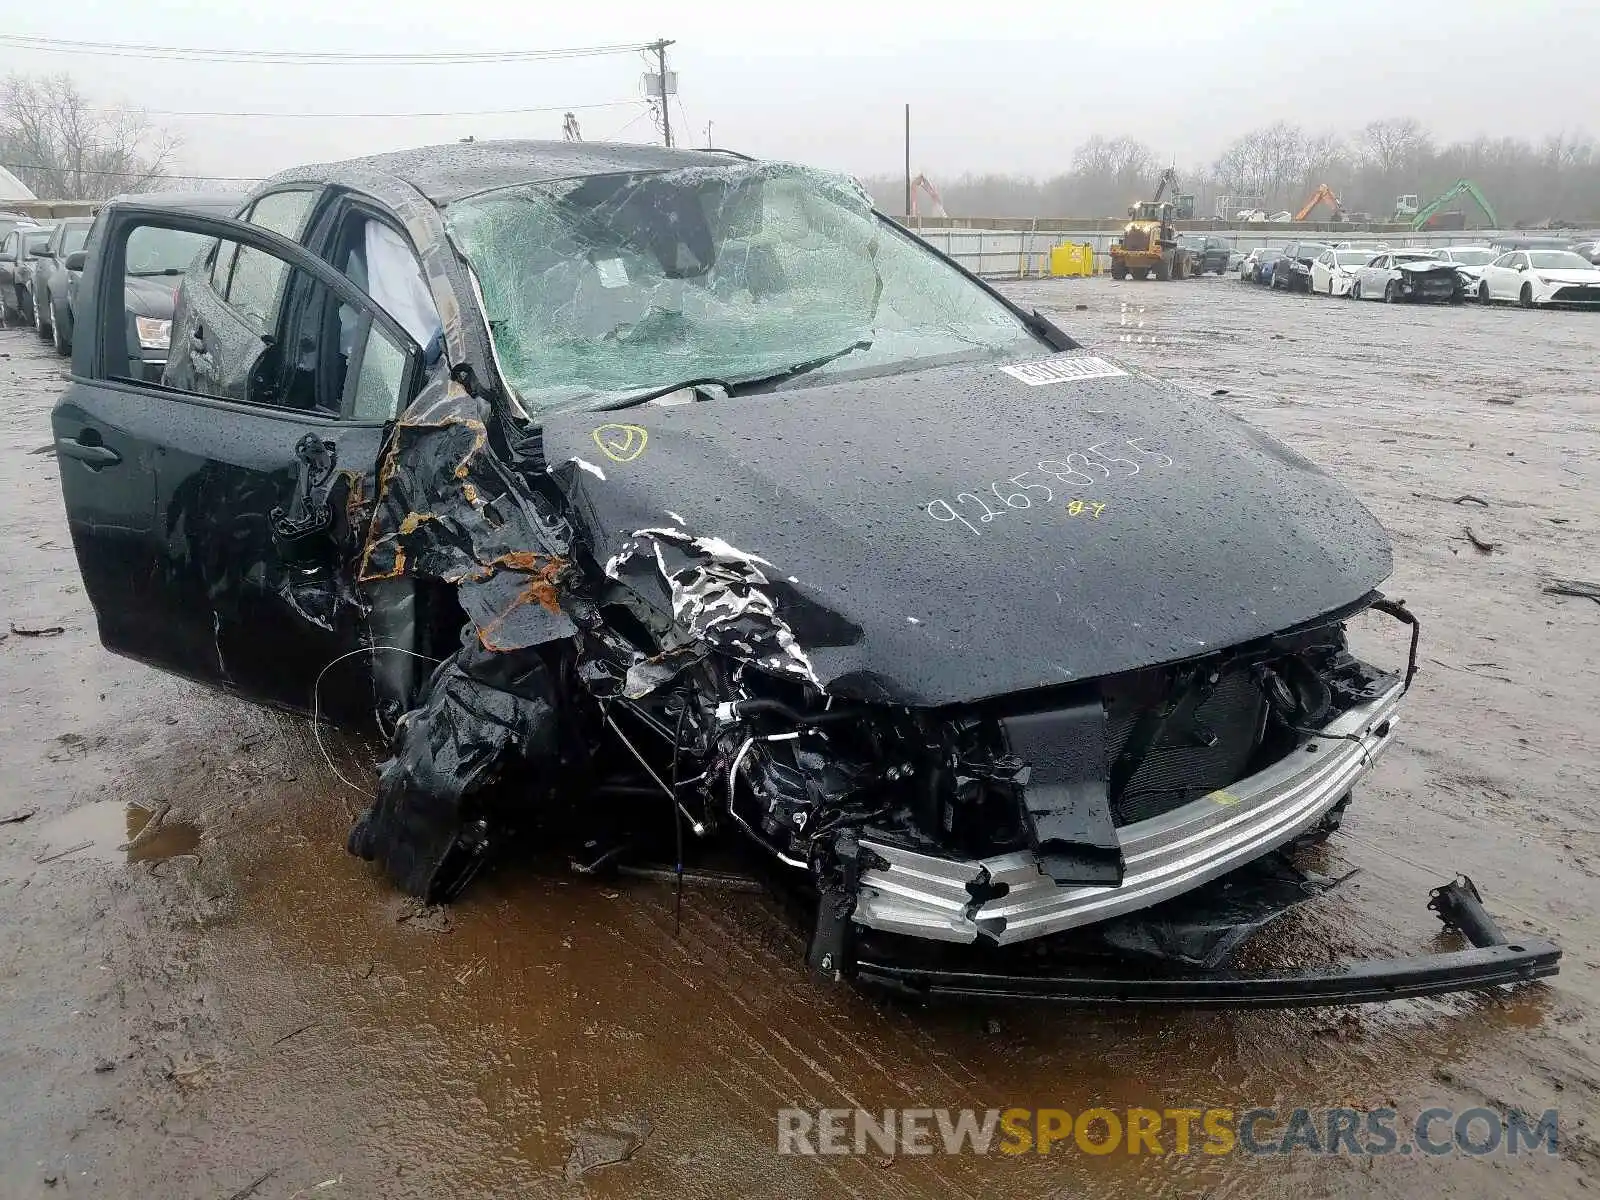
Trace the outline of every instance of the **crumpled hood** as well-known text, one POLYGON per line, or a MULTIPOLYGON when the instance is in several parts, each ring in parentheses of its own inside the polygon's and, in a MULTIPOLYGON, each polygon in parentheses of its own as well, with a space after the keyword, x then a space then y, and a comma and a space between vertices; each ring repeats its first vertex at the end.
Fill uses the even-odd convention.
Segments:
POLYGON ((1457 265, 1443 260, 1406 260, 1395 263, 1398 269, 1407 274, 1424 274, 1442 271, 1455 272, 1459 269, 1457 265))
POLYGON ((1021 367, 1028 383, 997 365, 963 366, 733 398, 552 417, 544 427, 545 453, 598 570, 604 568, 661 605, 681 606, 693 585, 697 618, 719 611, 704 598, 707 586, 728 587, 748 629, 750 593, 783 629, 747 657, 772 669, 790 633, 808 676, 834 695, 926 705, 969 701, 1184 659, 1276 632, 1356 602, 1391 573, 1390 547, 1382 528, 1351 494, 1318 468, 1203 398, 1079 351, 1021 367))

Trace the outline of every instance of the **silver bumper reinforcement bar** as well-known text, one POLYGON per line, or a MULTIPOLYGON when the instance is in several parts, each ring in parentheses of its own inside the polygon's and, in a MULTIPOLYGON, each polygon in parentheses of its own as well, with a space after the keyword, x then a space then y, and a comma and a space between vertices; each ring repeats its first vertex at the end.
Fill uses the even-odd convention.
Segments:
POLYGON ((1043 873, 1031 851, 1017 851, 980 860, 955 860, 916 852, 863 836, 860 847, 885 864, 862 871, 853 921, 868 928, 942 942, 1011 944, 1094 923, 1156 904, 1195 888, 1294 840, 1317 824, 1357 784, 1394 740, 1395 713, 1405 686, 1399 683, 1375 700, 1346 711, 1299 748, 1258 773, 1159 816, 1118 828, 1126 869, 1119 886, 1060 886, 1043 873))

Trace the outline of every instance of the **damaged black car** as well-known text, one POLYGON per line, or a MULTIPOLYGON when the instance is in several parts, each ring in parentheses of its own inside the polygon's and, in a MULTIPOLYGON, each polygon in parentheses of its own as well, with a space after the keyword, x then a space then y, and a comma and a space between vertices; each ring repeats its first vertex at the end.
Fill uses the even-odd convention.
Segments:
POLYGON ((1245 1004, 1381 999, 1553 974, 1559 950, 1503 937, 1466 880, 1439 888, 1432 904, 1471 943, 1461 950, 1322 971, 1241 976, 1226 966, 1239 937, 1320 888, 1279 853, 1335 829, 1358 784, 1392 742, 1416 661, 1416 618, 1377 590, 1392 570, 1387 536, 1328 474, 1207 401, 1082 346, 876 212, 858 184, 818 171, 713 152, 522 142, 452 145, 288 171, 260 186, 235 219, 126 203, 102 220, 86 255, 71 385, 52 415, 65 501, 82 576, 108 648, 256 698, 379 728, 390 751, 349 847, 414 896, 444 902, 530 835, 559 840, 584 869, 731 844, 754 852, 808 913, 811 965, 820 974, 907 993, 1245 1004), (209 239, 183 280, 160 382, 144 381, 123 302, 129 236, 154 227, 209 239), (1351 621, 1399 620, 1410 652, 1381 667, 1351 653, 1351 621))

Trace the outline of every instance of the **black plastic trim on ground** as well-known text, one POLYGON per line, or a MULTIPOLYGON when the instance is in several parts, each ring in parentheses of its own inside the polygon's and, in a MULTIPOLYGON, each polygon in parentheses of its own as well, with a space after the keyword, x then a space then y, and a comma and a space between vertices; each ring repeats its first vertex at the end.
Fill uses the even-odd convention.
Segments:
POLYGON ((1332 970, 1259 975, 1206 975, 1131 978, 1099 975, 1059 974, 1032 976, 1006 975, 901 967, 864 960, 857 963, 856 982, 863 987, 880 988, 919 998, 964 998, 1042 1000, 1080 1004, 1284 1007, 1370 1003, 1531 980, 1557 974, 1561 950, 1542 939, 1524 939, 1514 943, 1406 958, 1373 960, 1332 970))

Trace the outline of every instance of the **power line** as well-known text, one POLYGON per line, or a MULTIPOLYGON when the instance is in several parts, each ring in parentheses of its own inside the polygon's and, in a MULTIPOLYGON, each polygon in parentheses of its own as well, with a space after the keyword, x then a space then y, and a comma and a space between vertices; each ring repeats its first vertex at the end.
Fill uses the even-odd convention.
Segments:
POLYGON ((65 175, 127 178, 138 179, 195 180, 214 182, 260 183, 264 177, 240 177, 218 176, 201 173, 174 173, 131 171, 113 171, 71 167, 54 166, 46 163, 26 163, 4 162, 0 166, 12 171, 35 172, 65 175))
POLYGON ((630 53, 643 49, 642 44, 632 43, 538 50, 512 50, 375 53, 207 48, 71 40, 28 35, 0 34, 0 45, 46 52, 200 62, 271 63, 282 65, 428 65, 559 60, 630 53))
POLYGON ((639 101, 630 100, 498 109, 383 113, 378 112, 295 113, 291 112, 217 111, 170 110, 145 108, 140 106, 106 105, 97 106, 104 110, 165 117, 280 119, 382 119, 476 117, 531 114, 631 106, 639 101))
POLYGON ((630 128, 647 116, 654 115, 654 105, 648 102, 644 102, 644 107, 631 119, 615 132, 598 140, 606 142, 614 141, 630 128))

